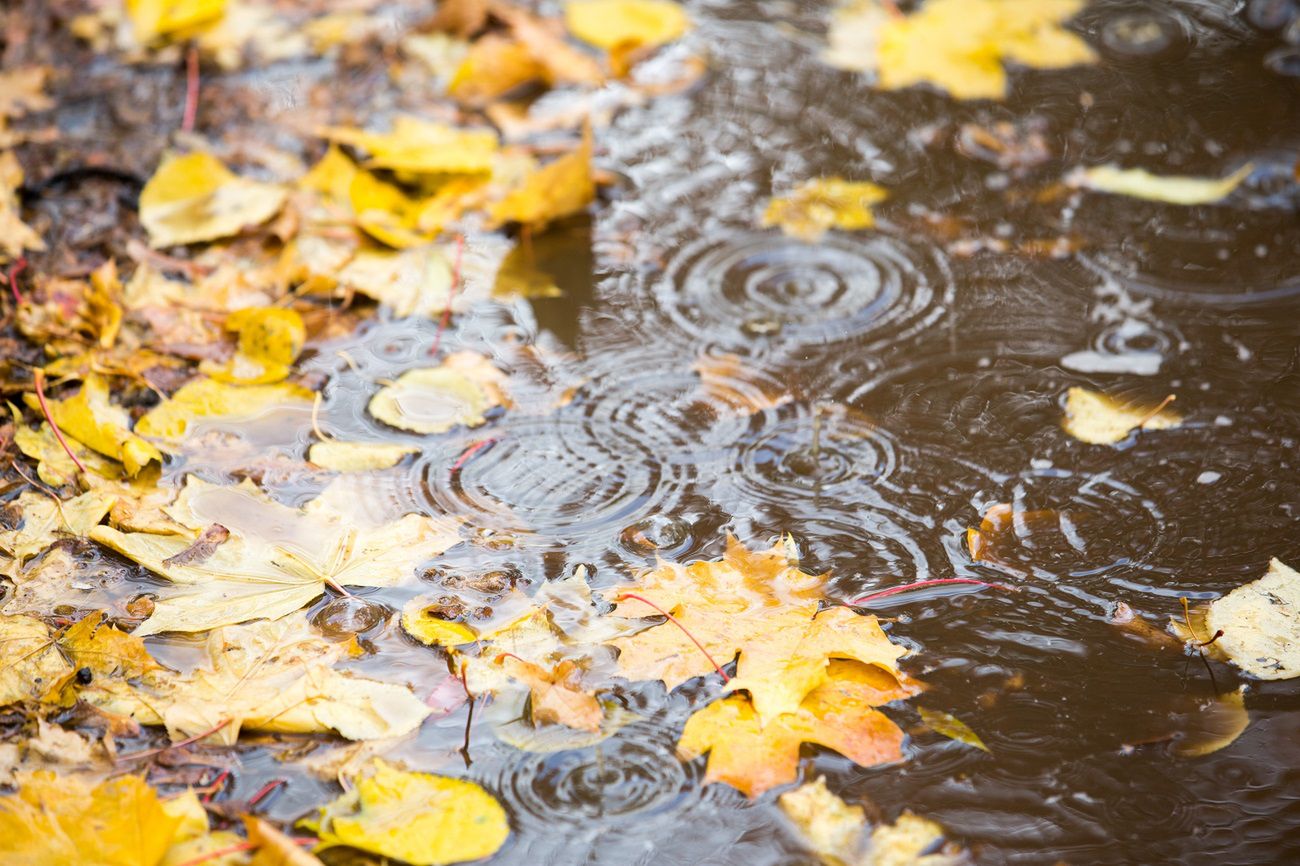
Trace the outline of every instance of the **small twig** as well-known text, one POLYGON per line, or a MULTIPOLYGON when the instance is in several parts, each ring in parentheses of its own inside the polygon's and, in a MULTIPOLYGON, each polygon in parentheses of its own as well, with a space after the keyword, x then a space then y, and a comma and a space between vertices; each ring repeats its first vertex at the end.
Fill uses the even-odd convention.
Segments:
POLYGON ((165 747, 124 755, 117 756, 116 760, 120 761, 127 760, 135 760, 159 754, 194 743, 215 733, 230 725, 232 720, 226 718, 209 730, 199 733, 165 747))
POLYGON ((673 615, 641 596, 630 593, 623 593, 614 600, 621 601, 625 599, 634 599, 648 605, 665 617, 682 631, 704 655, 720 675, 725 683, 730 683, 730 678, 709 652, 673 615))
POLYGON ((461 279, 464 243, 464 234, 458 234, 457 239, 456 254, 451 284, 448 291, 448 296, 433 343, 429 351, 430 356, 436 355, 443 335, 449 324, 452 312, 452 307, 456 292, 459 287, 461 279))
POLYGON ((16 304, 20 305, 24 302, 17 286, 17 279, 26 268, 28 264, 26 257, 20 257, 10 266, 7 276, 7 281, 16 304))
POLYGON ((210 803, 216 795, 222 791, 225 781, 231 775, 229 769, 223 769, 216 777, 213 782, 208 785, 208 789, 202 798, 204 803, 210 803))
POLYGON ((854 606, 860 606, 871 600, 930 586, 957 584, 977 585, 982 587, 991 588, 1012 592, 1017 592, 1018 588, 1007 585, 966 578, 948 578, 942 579, 926 580, 900 586, 885 589, 862 596, 849 603, 854 606))
POLYGON ((192 131, 195 125, 198 107, 200 83, 199 54, 196 46, 191 46, 187 52, 186 61, 186 92, 181 131, 187 133, 192 131))
POLYGON ((288 780, 280 778, 281 779, 274 779, 267 783, 246 801, 246 805, 250 810, 274 791, 278 788, 287 784, 288 780))
POLYGON ((86 468, 68 444, 49 410, 44 391, 44 371, 38 368, 34 370, 35 389, 41 409, 57 440, 67 454, 82 473, 87 474, 86 468))

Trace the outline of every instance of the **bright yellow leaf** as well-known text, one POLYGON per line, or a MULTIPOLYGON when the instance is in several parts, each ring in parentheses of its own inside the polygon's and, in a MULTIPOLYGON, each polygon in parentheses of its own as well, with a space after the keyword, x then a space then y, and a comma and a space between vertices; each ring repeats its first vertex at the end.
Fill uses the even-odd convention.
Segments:
POLYGON ((309 461, 324 468, 340 472, 365 472, 391 468, 408 455, 419 452, 419 448, 395 444, 330 441, 313 443, 308 453, 309 461))
POLYGON ((1110 396, 1079 387, 1071 387, 1067 393, 1063 429, 1073 437, 1088 444, 1113 444, 1123 441, 1135 429, 1158 430, 1176 427, 1182 422, 1181 416, 1161 406, 1138 406, 1120 403, 1110 396))
POLYGON ((302 822, 320 836, 321 844, 316 850, 344 845, 418 866, 437 866, 488 857, 500 848, 510 833, 505 811, 490 794, 473 782, 421 773, 405 772, 377 758, 370 773, 356 782, 355 787, 322 809, 318 817, 302 822))
POLYGON ((324 135, 333 141, 357 147, 370 153, 369 166, 418 174, 437 173, 474 173, 491 171, 493 158, 498 149, 497 134, 490 129, 463 129, 410 116, 399 116, 394 120, 391 133, 376 133, 348 128, 336 127, 325 130, 324 135))
POLYGON ((267 384, 281 381, 289 375, 293 363, 302 349, 306 338, 306 329, 300 314, 291 309, 273 308, 246 308, 230 314, 225 321, 225 329, 239 333, 238 350, 234 357, 223 364, 204 364, 200 369, 218 381, 244 385, 267 384))
POLYGON ((468 52, 458 67, 448 86, 449 94, 459 101, 474 106, 484 105, 524 84, 543 78, 546 68, 534 58, 533 54, 526 46, 514 39, 498 34, 487 34, 471 44, 468 52))
POLYGON ((487 359, 472 352, 457 352, 447 357, 440 366, 406 371, 392 384, 384 387, 370 400, 368 411, 377 419, 396 428, 427 434, 446 432, 456 426, 475 427, 486 423, 485 412, 494 407, 508 404, 502 385, 506 376, 487 359))
POLYGON ((1073 185, 1094 191, 1114 194, 1152 201, 1189 206, 1215 203, 1227 197, 1250 175, 1254 168, 1253 164, 1248 163, 1222 179, 1203 178, 1173 175, 1156 175, 1142 169, 1122 169, 1112 165, 1104 165, 1086 169, 1069 180, 1073 185))
POLYGON ((197 29, 215 23, 226 13, 226 0, 126 0, 126 11, 137 39, 142 43, 149 43, 161 39, 182 38, 197 29))
POLYGON ((680 38, 689 28, 690 22, 684 10, 678 3, 667 0, 571 0, 565 4, 565 21, 570 32, 579 39, 606 50, 633 47, 662 45, 680 38))
MULTIPOLYGON (((130 475, 136 475, 152 461, 161 462, 162 456, 156 447, 130 431, 130 417, 126 410, 110 402, 108 381, 99 375, 90 374, 83 380, 81 389, 77 394, 64 400, 47 400, 50 413, 55 422, 66 437, 70 437, 99 453, 122 463, 130 475)), ((39 409, 39 403, 34 395, 27 395, 28 406, 39 409)))
POLYGON ((582 143, 577 149, 554 160, 526 177, 523 182, 490 208, 490 216, 497 225, 509 222, 517 222, 536 227, 541 227, 552 221, 581 212, 595 199, 595 184, 591 166, 592 148, 591 132, 589 126, 584 132, 582 143))
POLYGON ((184 156, 168 155, 141 192, 139 207, 140 220, 149 235, 151 246, 160 247, 215 240, 237 234, 247 227, 259 225, 277 214, 286 200, 287 192, 282 186, 244 179, 230 172, 219 160, 207 153, 198 152, 184 156))
POLYGON ((184 438, 191 422, 211 417, 241 418, 254 416, 280 405, 310 405, 311 393, 300 386, 286 383, 263 385, 238 386, 201 378, 186 384, 168 399, 152 409, 139 420, 135 429, 142 435, 175 441, 184 438))
POLYGON ((810 180, 802 183, 787 196, 772 198, 763 216, 763 226, 778 226, 789 236, 812 242, 819 240, 828 229, 834 228, 849 231, 871 228, 875 222, 871 206, 885 200, 888 195, 887 191, 872 183, 847 181, 835 177, 810 180))

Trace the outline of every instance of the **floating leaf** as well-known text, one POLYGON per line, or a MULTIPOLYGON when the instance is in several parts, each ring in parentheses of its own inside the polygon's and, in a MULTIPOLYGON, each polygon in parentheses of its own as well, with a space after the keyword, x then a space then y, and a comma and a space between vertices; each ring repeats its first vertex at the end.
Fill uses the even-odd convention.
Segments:
POLYGON ((992 752, 982 740, 972 729, 959 719, 948 713, 923 707, 917 707, 923 723, 932 730, 945 737, 971 746, 985 752, 992 752))
POLYGON ((601 705, 590 690, 584 689, 577 683, 581 670, 576 664, 568 660, 562 661, 549 669, 513 656, 504 654, 496 658, 496 663, 504 667, 507 675, 525 684, 531 692, 531 711, 534 724, 558 723, 579 730, 595 733, 600 730, 604 715, 601 705))
POLYGON ((473 643, 479 638, 478 632, 466 625, 443 618, 440 614, 443 607, 427 596, 417 596, 404 605, 401 618, 402 629, 427 646, 452 647, 473 643))
POLYGON ((1072 185, 1093 191, 1121 195, 1146 200, 1181 205, 1196 205, 1217 203, 1231 194, 1253 171, 1254 166, 1248 163, 1221 180, 1171 175, 1156 175, 1142 169, 1121 169, 1110 164, 1086 169, 1071 178, 1072 185))
POLYGON ((1173 752, 1181 757, 1202 757, 1220 750, 1234 742, 1248 728, 1249 716, 1244 704, 1244 686, 1235 691, 1220 695, 1209 701, 1200 702, 1196 710, 1183 716, 1179 731, 1173 745, 1173 752))
POLYGON ((1198 642, 1209 641, 1218 630, 1224 633, 1213 642, 1217 650, 1248 674, 1266 680, 1292 679, 1300 675, 1300 574, 1274 557, 1264 577, 1239 587, 1210 604, 1205 617, 1206 634, 1196 638, 1198 642))
POLYGON ((384 387, 370 400, 368 410, 376 419, 397 428, 425 434, 442 433, 456 426, 475 427, 486 423, 485 412, 492 408, 509 404, 502 387, 505 377, 487 358, 472 352, 459 352, 448 356, 439 367, 410 370, 404 373, 392 384, 384 387))
POLYGON ((405 457, 419 452, 419 448, 394 444, 330 441, 313 443, 307 455, 310 462, 327 469, 342 472, 361 472, 387 469, 393 467, 405 457))
POLYGON ((1113 444, 1123 441, 1134 429, 1149 430, 1171 429, 1182 423, 1182 417, 1160 406, 1138 406, 1122 404, 1111 397, 1079 387, 1071 387, 1067 393, 1063 429, 1073 437, 1089 444, 1113 444))
POLYGON ((311 393, 300 386, 286 383, 246 386, 233 385, 209 379, 196 379, 183 386, 171 397, 145 414, 136 425, 136 429, 141 435, 176 441, 183 439, 193 421, 216 417, 232 419, 249 418, 266 412, 277 406, 310 404, 311 393))
POLYGON ((786 235, 810 242, 818 241, 827 230, 834 228, 849 231, 871 228, 875 222, 871 206, 885 200, 889 196, 886 190, 872 183, 847 181, 840 178, 832 177, 806 181, 794 189, 788 196, 772 198, 763 216, 763 226, 779 226, 786 235))
POLYGON ((351 740, 376 739, 405 735, 417 729, 430 710, 406 686, 350 675, 330 667, 348 652, 346 644, 327 641, 314 632, 302 617, 215 629, 206 639, 208 665, 185 676, 151 673, 137 686, 119 680, 93 684, 80 692, 84 700, 147 725, 165 725, 175 740, 212 730, 206 741, 233 745, 242 729, 289 733, 336 733, 351 740))
POLYGON ((198 152, 184 156, 167 156, 141 192, 139 203, 140 221, 149 234, 151 246, 160 247, 215 240, 237 234, 247 227, 259 225, 277 214, 286 200, 287 192, 283 187, 241 178, 229 171, 219 160, 207 153, 198 152))
POLYGON ((833 66, 858 71, 875 71, 878 87, 889 91, 928 83, 960 99, 1000 99, 1006 96, 1007 78, 1003 63, 1013 63, 1034 68, 1055 69, 1096 62, 1096 54, 1081 38, 1061 26, 1083 8, 1087 0, 927 0, 911 15, 897 15, 877 0, 853 0, 834 13, 830 29, 830 47, 823 58, 833 66))
POLYGON ((474 782, 422 773, 405 772, 377 758, 370 773, 357 781, 354 788, 320 810, 317 817, 301 823, 318 834, 322 842, 316 850, 344 845, 419 866, 436 866, 488 857, 500 848, 510 833, 505 812, 493 797, 474 782))

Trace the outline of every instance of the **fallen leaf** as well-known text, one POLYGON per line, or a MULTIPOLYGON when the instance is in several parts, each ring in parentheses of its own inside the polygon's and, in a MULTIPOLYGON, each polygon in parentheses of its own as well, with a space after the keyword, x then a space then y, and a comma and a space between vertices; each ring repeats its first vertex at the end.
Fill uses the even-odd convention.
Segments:
POLYGON ((832 19, 829 34, 830 47, 823 57, 831 65, 856 71, 875 71, 879 88, 892 91, 927 82, 959 99, 1003 99, 1008 88, 1004 62, 1041 69, 1057 69, 1096 62, 1096 53, 1078 36, 1061 26, 1082 9, 1087 0, 928 0, 914 13, 900 16, 878 0, 855 0, 840 8, 832 19))
POLYGON ((204 561, 170 566, 165 561, 190 547, 193 537, 140 532, 124 533, 107 526, 97 526, 90 537, 167 579, 173 585, 160 592, 152 614, 134 633, 144 635, 167 631, 196 632, 264 617, 285 617, 320 596, 327 586, 392 586, 412 578, 415 566, 459 542, 455 522, 411 514, 381 526, 359 526, 352 517, 322 506, 301 511, 277 503, 248 483, 234 488, 211 485, 192 476, 168 513, 196 533, 216 521, 229 528, 231 536, 204 561))
POLYGON ((1249 715, 1244 705, 1244 686, 1235 691, 1217 696, 1211 700, 1199 702, 1195 710, 1182 716, 1173 746, 1174 753, 1181 757, 1201 757, 1219 751, 1234 742, 1248 727, 1249 715))
POLYGON ((440 246, 423 246, 398 251, 362 250, 337 275, 338 283, 384 304, 398 317, 421 316, 432 318, 440 315, 449 303, 453 279, 452 265, 445 251, 440 246))
MULTIPOLYGON (((25 615, 0 616, 0 658, 4 659, 0 667, 0 707, 21 701, 40 699, 72 669, 53 639, 48 628, 41 620, 25 615)), ((0 845, 3 845, 3 834, 0 834, 0 845)))
POLYGON ((985 752, 991 753, 991 751, 977 734, 963 722, 951 714, 942 711, 929 709, 924 707, 917 707, 923 723, 929 728, 940 735, 973 747, 985 752))
POLYGON ((224 364, 204 363, 200 369, 215 380, 235 384, 268 384, 281 381, 287 377, 305 342, 306 329, 300 314, 293 310, 281 308, 248 308, 231 313, 226 319, 225 328, 239 334, 238 349, 234 357, 224 364))
POLYGON ((595 199, 595 183, 591 167, 592 145, 591 131, 589 125, 584 131, 582 143, 577 149, 556 159, 527 176, 520 185, 491 207, 489 213, 494 224, 499 225, 509 222, 516 222, 539 228, 552 221, 581 212, 595 199))
POLYGON ((746 368, 745 363, 737 354, 701 354, 691 367, 700 377, 702 390, 709 396, 740 412, 751 414, 779 407, 791 401, 793 397, 780 381, 764 381, 751 370, 746 368))
POLYGON ((435 15, 424 24, 421 29, 449 33, 461 39, 467 39, 480 31, 486 26, 488 14, 488 0, 443 0, 438 3, 435 15))
MULTIPOLYGON (((130 416, 126 410, 110 402, 108 380, 96 374, 90 374, 83 380, 80 391, 72 397, 62 400, 47 400, 49 413, 63 434, 103 455, 121 462, 129 475, 136 475, 151 462, 162 462, 162 456, 156 447, 131 431, 130 416)), ((33 408, 40 408, 36 395, 27 395, 27 403, 33 408)))
POLYGON ((44 66, 23 66, 0 72, 0 120, 25 116, 28 113, 48 110, 56 104, 45 92, 51 69, 44 66))
POLYGON ((248 866, 322 866, 320 860, 270 823, 252 815, 244 815, 244 822, 249 842, 256 846, 256 852, 248 866))
POLYGON ((287 198, 287 190, 281 186, 244 179, 230 172, 219 160, 207 153, 198 152, 183 156, 168 155, 141 192, 139 203, 140 221, 148 233, 151 245, 155 248, 215 240, 237 234, 245 228, 261 224, 277 214, 287 198))
POLYGON ((607 50, 623 49, 662 45, 679 39, 689 28, 690 22, 684 10, 678 3, 667 0, 568 0, 564 8, 566 26, 573 35, 585 42, 607 50))
POLYGON ((310 448, 308 454, 309 461, 323 468, 341 472, 361 472, 387 469, 394 466, 407 456, 421 451, 418 447, 394 444, 333 441, 315 442, 310 448))
POLYGON ((676 621, 654 624, 638 634, 610 642, 619 652, 619 670, 631 680, 662 680, 670 690, 693 677, 714 671, 712 660, 723 666, 738 657, 735 677, 729 682, 728 690, 747 689, 764 724, 782 714, 796 712, 805 696, 825 682, 832 658, 853 659, 899 677, 896 661, 906 650, 890 642, 874 616, 857 614, 844 606, 819 611, 818 591, 825 578, 799 571, 789 546, 782 542, 765 551, 750 551, 731 537, 722 561, 692 563, 686 566, 666 562, 642 576, 635 585, 605 591, 617 603, 611 615, 623 617, 656 616, 658 611, 628 594, 634 594, 672 615, 676 621))
POLYGON ((830 791, 823 776, 819 776, 814 782, 803 784, 778 796, 778 807, 795 826, 806 845, 826 863, 836 866, 854 866, 863 862, 866 839, 866 814, 861 806, 851 806, 830 791))
POLYGON ((572 47, 563 37, 559 29, 552 22, 514 4, 497 0, 490 0, 489 8, 493 16, 503 21, 509 28, 512 35, 530 51, 534 59, 543 67, 545 80, 549 85, 569 84, 595 87, 603 83, 604 77, 599 65, 592 57, 572 47))
POLYGON ((401 624, 404 631, 426 645, 450 648, 473 643, 480 637, 477 631, 466 625, 439 616, 441 609, 435 600, 428 596, 423 595, 414 597, 404 605, 401 618, 401 624))
POLYGON ((525 684, 530 689, 532 718, 535 724, 559 723, 575 729, 594 733, 600 730, 604 715, 601 705, 592 692, 581 687, 578 682, 581 669, 571 661, 565 660, 549 669, 511 655, 503 654, 497 657, 496 663, 503 666, 509 676, 525 684))
POLYGON ((71 776, 62 778, 49 771, 39 771, 20 777, 18 792, 0 798, 0 859, 11 866, 158 866, 177 835, 182 819, 169 814, 153 789, 136 776, 125 776, 92 786, 71 776))
POLYGON ((21 167, 12 151, 0 151, 0 261, 16 258, 27 250, 40 251, 45 249, 45 243, 38 234, 21 220, 17 190, 23 184, 24 175, 21 167))
POLYGON ((499 34, 487 34, 471 44, 448 84, 448 92, 454 99, 471 106, 484 106, 525 84, 543 78, 547 72, 544 65, 537 60, 527 46, 515 39, 499 34))
POLYGON ((416 730, 430 711, 407 686, 346 674, 330 667, 348 653, 347 644, 327 641, 311 629, 303 616, 214 629, 205 642, 208 665, 182 677, 155 672, 144 677, 140 685, 130 685, 119 680, 93 684, 81 692, 82 698, 108 711, 128 716, 145 725, 165 725, 174 740, 210 731, 225 720, 227 724, 204 739, 208 742, 229 745, 237 741, 241 729, 286 733, 336 733, 348 739, 359 740, 401 736, 416 730))
POLYGON ((0 550, 15 558, 20 564, 43 551, 61 537, 85 537, 108 513, 116 498, 105 493, 89 492, 60 503, 45 493, 26 491, 15 501, 21 512, 22 521, 14 530, 0 530, 0 550))
POLYGON ((436 866, 488 857, 500 848, 510 833, 505 811, 494 798, 474 782, 422 773, 407 772, 376 758, 369 774, 357 780, 354 788, 320 810, 319 816, 300 823, 320 836, 321 842, 316 851, 343 845, 419 866, 436 866))
POLYGON ((810 180, 799 185, 787 196, 773 198, 769 203, 762 220, 764 227, 779 226, 786 235, 810 242, 816 242, 831 228, 849 231, 871 228, 875 221, 870 207, 888 198, 887 191, 873 183, 848 181, 835 177, 810 180))
POLYGON ((1209 641, 1220 629, 1224 633, 1212 642, 1217 651, 1246 673, 1264 680, 1284 680, 1300 676, 1300 574, 1274 557, 1264 577, 1240 586, 1210 604, 1205 616, 1205 635, 1195 636, 1197 642, 1209 641))
POLYGON ((177 442, 184 438, 192 422, 207 418, 241 419, 263 414, 275 407, 289 405, 309 405, 312 393, 300 386, 286 383, 240 386, 201 378, 192 381, 183 386, 171 397, 149 411, 137 423, 135 431, 142 435, 177 442))
POLYGON ((882 692, 870 678, 889 679, 889 675, 852 662, 835 662, 832 674, 838 674, 852 666, 869 671, 865 679, 829 676, 805 697, 794 711, 778 714, 764 721, 747 697, 734 695, 700 709, 689 717, 678 744, 678 752, 686 761, 709 752, 705 783, 725 782, 752 798, 796 778, 801 743, 812 743, 833 749, 863 767, 901 760, 903 733, 891 720, 874 708, 882 692))
POLYGON ((197 29, 213 24, 226 13, 226 0, 126 0, 125 8, 137 40, 145 44, 160 40, 182 39, 197 29))
POLYGON ((491 172, 498 145, 496 133, 489 129, 464 129, 403 115, 396 117, 390 133, 377 133, 341 127, 333 127, 324 131, 325 136, 333 141, 359 148, 371 154, 368 166, 415 174, 468 173, 491 172))
POLYGON ((485 413, 492 408, 510 405, 502 386, 506 376, 486 358, 473 352, 457 352, 447 357, 438 367, 410 370, 402 374, 395 382, 380 389, 369 402, 368 410, 373 417, 393 427, 423 434, 443 433, 457 426, 476 427, 486 423, 485 413))
MULTIPOLYGON (((33 428, 21 423, 21 418, 14 435, 14 440, 23 454, 38 462, 37 470, 39 479, 52 487, 59 488, 77 481, 80 471, 55 436, 48 423, 42 423, 39 427, 33 428)), ((92 451, 73 439, 66 442, 90 474, 103 479, 119 479, 125 471, 121 464, 92 451)))
POLYGON ((102 611, 89 614, 68 628, 57 640, 74 669, 88 668, 97 677, 117 677, 133 679, 166 669, 153 658, 140 637, 121 631, 107 621, 106 615, 102 611))
POLYGON ((1216 203, 1230 195, 1253 171, 1254 166, 1248 163, 1222 179, 1210 179, 1172 175, 1156 175, 1142 169, 1121 169, 1111 164, 1085 169, 1071 176, 1069 183, 1074 187, 1146 200, 1187 206, 1216 203))
POLYGON ((1162 406, 1138 406, 1120 403, 1111 397, 1079 387, 1071 387, 1067 393, 1063 426, 1066 432, 1080 441, 1091 444, 1114 444, 1125 440, 1133 430, 1157 430, 1175 428, 1182 422, 1182 417, 1162 406))

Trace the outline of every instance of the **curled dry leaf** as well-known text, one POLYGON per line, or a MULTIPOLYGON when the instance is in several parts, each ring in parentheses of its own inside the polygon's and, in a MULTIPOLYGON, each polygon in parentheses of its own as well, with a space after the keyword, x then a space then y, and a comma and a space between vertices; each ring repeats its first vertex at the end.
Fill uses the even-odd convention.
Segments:
POLYGON ((500 848, 510 833, 505 811, 494 798, 474 782, 422 773, 407 772, 377 758, 366 775, 357 780, 354 788, 320 810, 319 816, 300 823, 321 837, 317 851, 343 845, 419 866, 435 866, 488 857, 500 848))
POLYGON ((1062 425, 1066 432, 1083 442, 1091 444, 1114 444, 1123 441, 1134 429, 1147 430, 1171 429, 1182 423, 1182 416, 1164 408, 1164 404, 1152 406, 1137 406, 1120 403, 1112 397, 1079 387, 1073 387, 1068 390, 1062 425))
POLYGON ((1222 179, 1214 179, 1169 175, 1156 175, 1142 169, 1121 169, 1111 164, 1080 170, 1067 179, 1072 186, 1093 191, 1126 196, 1151 201, 1189 206, 1216 203, 1230 195, 1253 171, 1254 166, 1248 163, 1222 179))
POLYGON ((219 160, 207 153, 198 152, 184 156, 168 155, 141 192, 139 207, 140 218, 154 248, 214 240, 237 234, 247 227, 259 225, 277 214, 287 198, 287 190, 281 186, 244 179, 230 172, 219 160))
POLYGON ((476 427, 486 423, 485 413, 492 408, 510 405, 503 387, 505 375, 487 358, 472 352, 457 352, 447 357, 438 367, 416 369, 405 372, 392 384, 384 387, 370 400, 368 410, 376 419, 397 428, 425 434, 443 433, 457 426, 476 427))
POLYGON ((785 196, 771 198, 761 222, 765 227, 779 226, 786 235, 810 242, 817 242, 830 228, 851 231, 870 228, 876 223, 870 207, 885 200, 889 192, 873 183, 848 181, 835 177, 807 180, 785 196))
POLYGON ((823 57, 831 65, 857 71, 875 71, 878 87, 889 91, 927 83, 961 99, 1003 99, 1007 90, 1005 63, 1044 69, 1057 69, 1096 62, 1096 55, 1083 39, 1061 26, 1085 7, 1086 0, 926 0, 915 13, 904 15, 880 0, 850 0, 833 15, 829 35, 830 47, 823 57))

